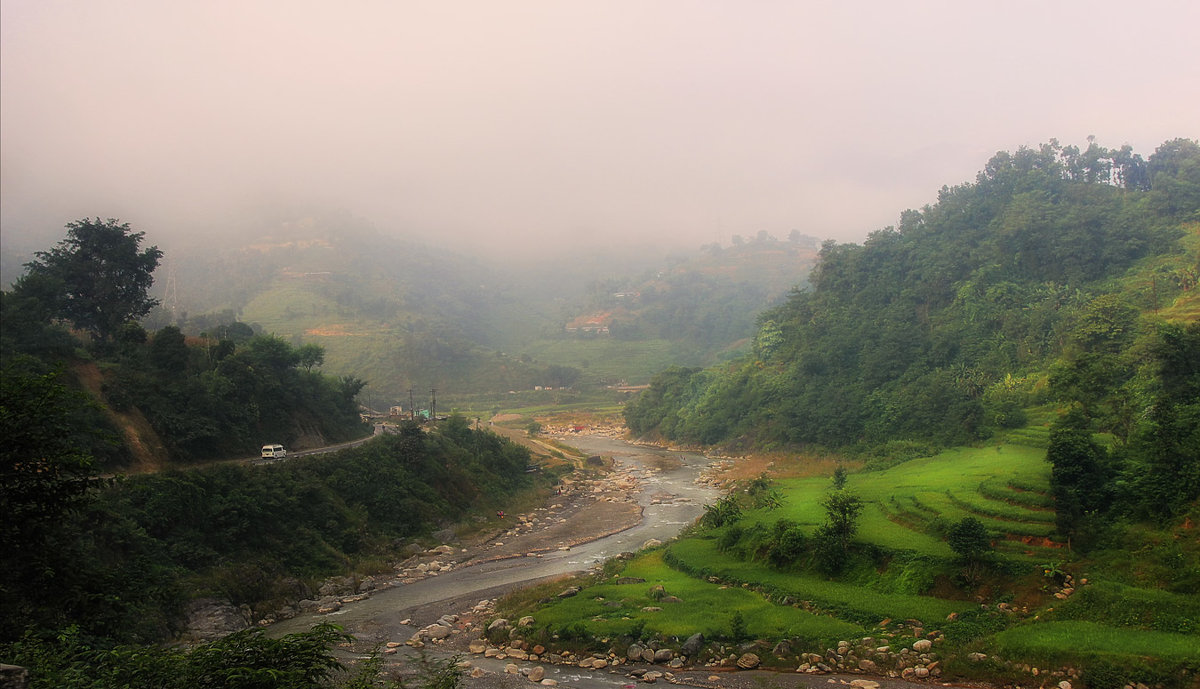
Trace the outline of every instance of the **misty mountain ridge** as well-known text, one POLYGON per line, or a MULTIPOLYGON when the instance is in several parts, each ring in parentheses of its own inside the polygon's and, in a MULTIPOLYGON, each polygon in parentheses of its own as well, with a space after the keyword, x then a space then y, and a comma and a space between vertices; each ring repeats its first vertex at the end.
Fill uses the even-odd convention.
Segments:
POLYGON ((439 388, 450 394, 520 390, 579 382, 588 386, 647 376, 665 360, 639 364, 637 350, 644 345, 661 352, 669 342, 692 341, 680 347, 683 360, 698 364, 711 363, 717 354, 753 334, 753 316, 803 281, 816 256, 816 240, 796 233, 785 243, 764 233, 726 248, 716 243, 694 251, 652 256, 639 247, 615 247, 608 252, 582 251, 551 258, 488 261, 416 241, 389 237, 346 215, 310 215, 264 223, 249 232, 227 233, 217 242, 185 242, 169 250, 155 285, 164 306, 149 320, 151 328, 175 322, 194 335, 237 319, 298 344, 315 343, 326 349, 325 371, 367 379, 372 400, 407 401, 407 390, 439 388), (607 307, 616 293, 630 298, 614 337, 621 345, 587 342, 569 324, 607 307))

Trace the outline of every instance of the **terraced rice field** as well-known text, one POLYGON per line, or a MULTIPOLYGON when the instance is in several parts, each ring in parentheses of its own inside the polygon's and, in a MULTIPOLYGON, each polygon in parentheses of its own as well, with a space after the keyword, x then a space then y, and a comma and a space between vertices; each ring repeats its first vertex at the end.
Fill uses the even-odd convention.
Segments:
MULTIPOLYGON (((849 475, 846 487, 867 503, 859 522, 858 540, 890 548, 946 557, 953 555, 942 536, 950 525, 970 515, 984 524, 992 535, 998 551, 1018 557, 1041 557, 1060 546, 1054 537, 1054 513, 1049 484, 1049 468, 1044 459, 1044 448, 1026 442, 978 448, 959 448, 878 471, 849 475)), ((769 511, 754 511, 747 515, 748 522, 769 524, 784 517, 813 530, 826 518, 820 502, 831 486, 828 477, 781 480, 778 487, 785 496, 784 507, 769 511)), ((1036 430, 1023 436, 1026 440, 1037 434, 1036 430)))

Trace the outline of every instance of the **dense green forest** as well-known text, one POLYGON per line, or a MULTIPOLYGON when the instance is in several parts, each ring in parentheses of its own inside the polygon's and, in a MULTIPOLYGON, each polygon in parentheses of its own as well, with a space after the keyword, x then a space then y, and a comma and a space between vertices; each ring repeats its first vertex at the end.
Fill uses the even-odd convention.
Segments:
POLYGON ((547 477, 527 473, 529 451, 454 416, 432 429, 409 423, 351 450, 266 464, 234 462, 196 464, 196 460, 253 453, 264 440, 318 443, 366 434, 355 400, 362 381, 322 375, 322 348, 254 334, 249 326, 233 321, 202 337, 187 337, 172 324, 149 333, 135 321, 155 306, 146 288, 162 254, 124 224, 96 219, 69 224, 67 238, 29 264, 27 273, 0 297, 0 437, 0 511, 6 516, 0 532, 0 611, 3 657, 38 668, 40 687, 60 681, 76 686, 120 686, 117 676, 173 678, 171 686, 196 686, 239 671, 239 653, 273 677, 271 686, 314 686, 336 665, 327 652, 343 635, 322 629, 278 643, 250 633, 187 653, 116 644, 151 644, 171 639, 182 628, 185 603, 194 596, 216 596, 260 616, 308 596, 326 577, 386 569, 402 544, 482 510, 486 513, 547 477))
MULTIPOLYGON (((395 539, 421 535, 436 526, 488 508, 534 481, 524 470, 530 459, 526 450, 487 432, 472 430, 461 417, 454 417, 432 434, 412 424, 363 446, 333 454, 293 459, 276 466, 223 465, 202 470, 172 471, 101 480, 91 475, 85 454, 43 456, 45 435, 27 428, 37 420, 10 413, 19 400, 7 398, 4 429, 14 441, 4 451, 5 487, 2 506, 11 519, 2 539, 7 556, 0 568, 0 606, 4 611, 6 640, 30 630, 57 630, 73 625, 90 638, 146 643, 170 638, 182 622, 182 607, 188 597, 204 592, 253 609, 260 616, 283 604, 310 596, 320 579, 353 571, 357 563, 392 558, 395 539)), ((6 386, 17 385, 58 402, 58 409, 44 405, 40 411, 67 414, 72 395, 49 375, 30 381, 5 376, 6 386)))
POLYGON ((1149 405, 1154 386, 1148 354, 1167 314, 1158 312, 1196 287, 1196 224, 1200 207, 1200 148, 1189 139, 1167 142, 1145 161, 1126 148, 1111 152, 1093 143, 1085 152, 1053 143, 994 156, 975 182, 941 190, 937 204, 903 214, 899 226, 874 232, 862 245, 825 243, 808 287, 760 316, 752 353, 729 364, 704 370, 675 368, 658 375, 649 391, 625 410, 633 432, 699 443, 744 443, 758 446, 817 445, 832 447, 875 446, 903 440, 945 445, 979 441, 998 429, 1023 425, 1026 406, 1077 399, 1099 431, 1113 433, 1122 443, 1134 436, 1137 416, 1149 405))

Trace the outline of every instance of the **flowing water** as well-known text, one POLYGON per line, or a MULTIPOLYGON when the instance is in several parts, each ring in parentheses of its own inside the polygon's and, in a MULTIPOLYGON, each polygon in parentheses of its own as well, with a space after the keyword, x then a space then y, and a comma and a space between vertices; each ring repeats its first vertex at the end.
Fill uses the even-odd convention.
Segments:
POLYGON ((396 640, 403 641, 416 630, 400 624, 404 612, 420 606, 537 580, 586 570, 620 553, 637 550, 649 539, 665 540, 674 536, 703 513, 703 505, 720 497, 717 489, 694 482, 711 461, 702 455, 636 446, 617 439, 595 436, 577 436, 566 441, 586 453, 612 456, 618 467, 635 473, 640 479, 640 492, 636 499, 643 507, 643 520, 636 527, 563 551, 553 551, 540 557, 521 557, 466 566, 409 584, 375 592, 370 598, 349 604, 333 614, 305 614, 273 624, 269 630, 272 636, 307 630, 319 622, 333 622, 356 634, 365 629, 394 630, 396 640))

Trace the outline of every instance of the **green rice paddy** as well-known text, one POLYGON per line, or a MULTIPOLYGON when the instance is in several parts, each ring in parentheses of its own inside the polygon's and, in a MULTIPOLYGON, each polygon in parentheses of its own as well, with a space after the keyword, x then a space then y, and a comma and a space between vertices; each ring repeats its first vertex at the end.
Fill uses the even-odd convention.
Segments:
MULTIPOLYGON (((939 533, 951 524, 966 517, 975 517, 989 529, 999 545, 1017 554, 1039 555, 1039 547, 1024 547, 1034 540, 1044 542, 1054 534, 1054 513, 1045 506, 1052 503, 1049 494, 1049 469, 1042 449, 1024 445, 1003 445, 980 448, 957 448, 874 472, 850 474, 846 486, 866 503, 859 520, 858 540, 892 549, 948 558, 954 554, 939 533)), ((751 511, 746 521, 768 525, 779 519, 791 519, 810 531, 823 523, 825 516, 821 501, 831 485, 827 477, 781 480, 777 486, 786 498, 779 509, 751 511)))
MULTIPOLYGON (((1200 667, 1200 599, 1194 596, 1094 580, 1065 601, 1048 597, 1054 580, 1045 579, 1046 605, 1017 616, 974 601, 918 594, 932 590, 934 578, 950 575, 962 568, 943 537, 947 526, 967 516, 978 518, 992 533, 998 557, 1021 570, 1035 562, 1058 562, 1070 556, 1054 536, 1054 514, 1044 450, 1026 442, 981 448, 959 448, 878 471, 849 474, 846 487, 865 501, 856 541, 878 546, 890 554, 885 572, 869 566, 835 581, 804 571, 777 569, 759 560, 743 559, 717 547, 719 531, 694 534, 633 558, 619 575, 626 583, 613 576, 571 598, 557 599, 531 613, 548 634, 580 624, 596 637, 685 637, 699 630, 709 639, 730 640, 740 623, 751 638, 800 640, 818 649, 836 639, 851 639, 868 634, 893 635, 888 620, 946 628, 948 653, 982 650, 1004 659, 1055 665, 1103 662, 1132 667, 1200 667), (657 585, 678 599, 658 600, 650 591, 657 585)), ((829 477, 777 480, 784 505, 775 509, 753 509, 745 512, 739 525, 748 533, 787 518, 810 532, 826 520, 821 501, 831 488, 829 477)))
POLYGON ((826 615, 815 614, 796 607, 773 605, 760 594, 742 588, 726 587, 690 577, 666 565, 661 550, 637 558, 626 567, 621 576, 645 581, 618 584, 615 579, 590 587, 575 597, 558 599, 536 612, 536 624, 554 631, 583 621, 594 636, 621 636, 638 629, 667 636, 688 636, 698 631, 708 638, 725 638, 731 635, 734 613, 741 613, 746 633, 757 638, 797 638, 820 642, 862 635, 864 627, 826 615), (660 600, 650 594, 656 584, 681 602, 660 600))

